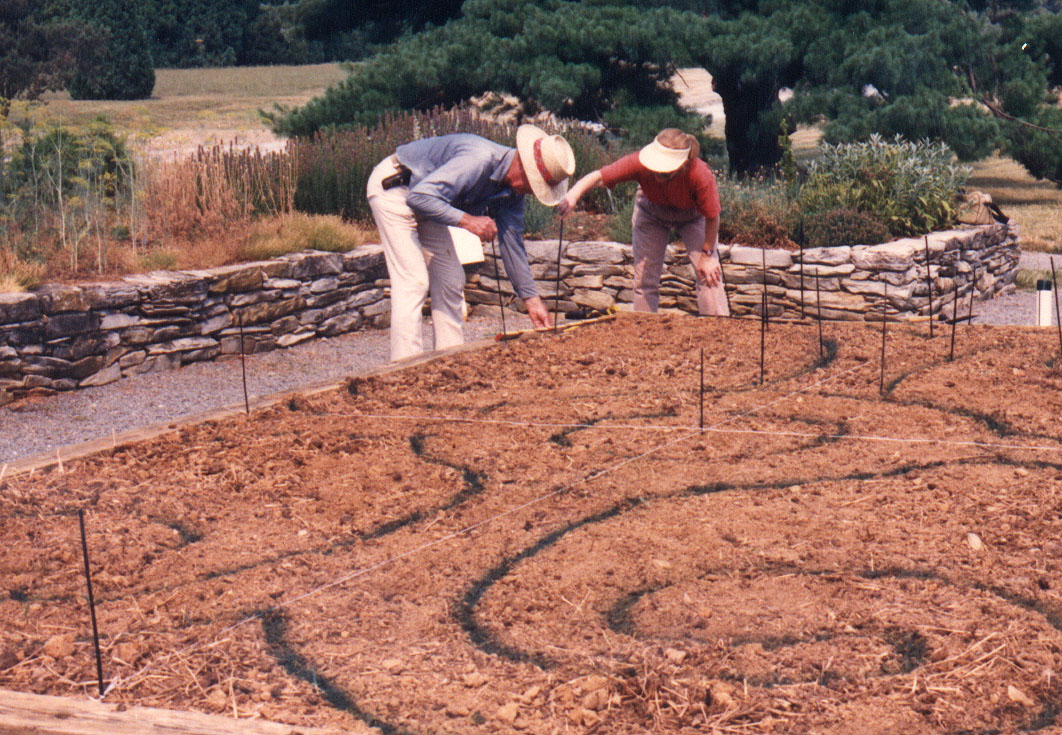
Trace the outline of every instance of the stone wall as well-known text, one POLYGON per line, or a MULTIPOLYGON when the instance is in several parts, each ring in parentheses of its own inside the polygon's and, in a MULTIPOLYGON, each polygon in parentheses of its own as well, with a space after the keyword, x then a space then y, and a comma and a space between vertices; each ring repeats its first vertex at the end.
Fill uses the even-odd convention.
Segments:
MULTIPOLYGON (((932 285, 932 313, 938 318, 950 318, 955 297, 989 299, 1013 283, 1020 255, 1016 226, 997 224, 952 230, 870 246, 862 245, 789 251, 722 245, 718 246, 733 315, 760 314, 765 279, 769 316, 783 318, 813 317, 820 303, 822 318, 837 320, 880 320, 884 301, 886 317, 895 321, 927 318, 930 312, 930 281, 932 285), (926 269, 927 241, 929 265, 926 269)), ((633 260, 630 244, 578 241, 566 244, 561 262, 560 311, 599 310, 630 304, 633 260)), ((693 272, 681 245, 671 245, 668 252, 661 281, 661 308, 697 313, 693 272)), ((499 289, 506 303, 515 298, 507 280, 499 279, 497 267, 489 252, 481 270, 470 277, 466 295, 471 304, 498 305, 499 289)), ((527 242, 532 271, 544 298, 552 299, 557 290, 557 241, 527 242)))
POLYGON ((273 260, 199 271, 159 272, 126 277, 114 282, 45 287, 35 292, 0 294, 0 405, 24 393, 66 390, 109 383, 127 375, 171 369, 187 363, 240 353, 242 324, 244 350, 249 354, 288 346, 319 336, 330 336, 368 327, 386 326, 389 316, 386 271, 381 247, 372 244, 347 253, 297 253, 273 260))
MULTIPOLYGON (((249 354, 290 346, 312 338, 387 326, 390 312, 387 275, 381 247, 369 244, 347 254, 302 253, 262 262, 198 271, 148 273, 105 283, 46 287, 31 293, 0 294, 0 404, 27 393, 66 390, 109 383, 128 375, 171 369, 187 363, 240 353, 242 347, 249 354)), ((769 315, 795 319, 815 315, 818 298, 823 319, 880 320, 884 301, 888 319, 925 318, 930 312, 925 239, 914 238, 873 246, 855 246, 790 252, 723 245, 719 247, 732 310, 735 315, 760 313, 765 276, 762 264, 765 257, 769 315)), ((989 298, 1013 282, 1019 256, 1016 229, 1000 224, 934 233, 928 237, 933 315, 950 318, 954 296, 989 298)), ((565 242, 560 265, 559 310, 599 311, 631 304, 632 247, 615 242, 565 242)), ((661 283, 661 307, 696 313, 692 269, 680 247, 669 250, 661 283)), ((488 255, 485 263, 469 276, 466 299, 488 311, 502 301, 519 308, 502 266, 488 255)), ((550 307, 557 289, 557 241, 527 242, 533 275, 550 307)))

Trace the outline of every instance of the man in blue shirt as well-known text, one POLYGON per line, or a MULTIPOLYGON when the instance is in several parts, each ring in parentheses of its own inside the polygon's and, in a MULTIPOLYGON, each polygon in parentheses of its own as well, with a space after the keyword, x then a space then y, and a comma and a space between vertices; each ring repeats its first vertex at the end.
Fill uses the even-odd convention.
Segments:
POLYGON ((401 146, 375 168, 367 184, 367 198, 380 234, 391 284, 391 360, 398 360, 422 353, 421 311, 430 290, 435 350, 463 344, 462 313, 465 274, 456 254, 448 226, 464 227, 485 242, 498 237, 505 270, 518 296, 523 299, 533 326, 543 328, 553 324, 532 277, 523 241, 524 197, 531 192, 546 206, 555 206, 567 192, 568 180, 575 170, 574 154, 568 143, 559 135, 549 135, 533 125, 521 125, 517 132, 515 150, 472 134, 457 134, 418 140, 401 146))

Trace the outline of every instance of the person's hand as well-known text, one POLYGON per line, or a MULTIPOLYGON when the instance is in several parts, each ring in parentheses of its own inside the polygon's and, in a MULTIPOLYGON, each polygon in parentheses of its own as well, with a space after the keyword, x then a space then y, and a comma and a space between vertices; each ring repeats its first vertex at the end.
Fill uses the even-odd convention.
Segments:
POLYGON ((534 328, 538 329, 553 328, 553 320, 541 297, 535 296, 524 300, 531 321, 534 328))
POLYGON ((497 226, 492 218, 485 216, 473 216, 466 213, 462 217, 459 223, 459 226, 471 232, 478 237, 483 242, 488 242, 494 239, 497 235, 498 231, 497 226))
POLYGON ((717 287, 721 282, 721 267, 717 259, 702 253, 696 268, 699 276, 706 285, 710 287, 717 287))
POLYGON ((557 213, 562 219, 573 210, 578 200, 578 196, 575 196, 575 192, 570 190, 557 204, 557 213))

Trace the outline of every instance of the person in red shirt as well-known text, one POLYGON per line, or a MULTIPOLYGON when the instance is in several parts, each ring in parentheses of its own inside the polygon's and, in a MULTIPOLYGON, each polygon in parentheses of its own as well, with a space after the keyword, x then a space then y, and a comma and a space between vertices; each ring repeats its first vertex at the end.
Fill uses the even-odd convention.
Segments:
POLYGON ((575 184, 558 204, 559 216, 566 216, 586 192, 598 186, 609 188, 626 181, 637 181, 639 185, 632 217, 632 240, 634 263, 634 310, 656 312, 658 307, 660 278, 667 244, 672 230, 677 230, 685 243, 695 274, 699 313, 703 315, 730 315, 716 248, 719 226, 720 205, 715 178, 709 167, 699 156, 699 145, 693 136, 670 127, 660 132, 653 141, 640 150, 586 175, 575 184))

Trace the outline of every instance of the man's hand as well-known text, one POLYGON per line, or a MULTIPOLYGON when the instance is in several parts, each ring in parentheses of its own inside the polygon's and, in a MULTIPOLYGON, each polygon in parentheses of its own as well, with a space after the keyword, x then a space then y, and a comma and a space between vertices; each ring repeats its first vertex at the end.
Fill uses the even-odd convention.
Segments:
POLYGON ((498 231, 497 226, 492 218, 485 216, 473 216, 465 213, 459 222, 459 226, 473 233, 483 242, 489 242, 497 236, 498 231))
POLYGON ((553 320, 544 303, 541 297, 535 296, 524 300, 524 302, 533 326, 537 329, 551 328, 553 325, 553 320))
POLYGON ((721 268, 718 260, 702 252, 696 267, 697 272, 705 284, 710 287, 715 287, 721 283, 721 268))

